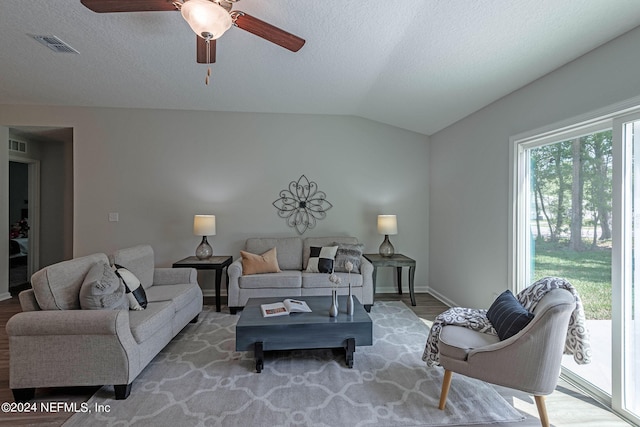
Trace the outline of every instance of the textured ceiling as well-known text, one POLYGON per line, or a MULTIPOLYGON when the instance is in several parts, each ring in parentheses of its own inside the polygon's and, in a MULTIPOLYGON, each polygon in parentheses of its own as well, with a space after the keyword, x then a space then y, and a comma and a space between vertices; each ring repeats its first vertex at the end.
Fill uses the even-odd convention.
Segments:
POLYGON ((97 14, 83 7, 79 0, 1 0, 0 11, 0 103, 201 110, 354 115, 430 135, 507 94, 531 82, 640 24, 640 0, 405 0, 395 3, 379 0, 241 0, 234 7, 306 39, 306 45, 295 54, 235 27, 218 39, 217 62, 212 65, 212 80, 208 87, 204 83, 207 66, 195 63, 195 36, 177 12, 97 14), (53 52, 30 38, 30 34, 57 36, 81 53, 77 55, 53 52))

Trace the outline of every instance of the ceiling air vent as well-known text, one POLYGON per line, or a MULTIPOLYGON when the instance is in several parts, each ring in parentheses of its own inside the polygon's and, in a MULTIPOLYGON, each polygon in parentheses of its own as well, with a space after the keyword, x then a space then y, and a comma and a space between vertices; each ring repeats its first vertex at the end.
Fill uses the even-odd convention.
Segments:
POLYGON ((9 150, 12 151, 23 153, 27 153, 27 143, 25 142, 9 139, 9 150))
POLYGON ((68 53, 79 54, 79 52, 61 40, 57 37, 53 35, 31 35, 32 38, 54 51, 60 53, 68 53))

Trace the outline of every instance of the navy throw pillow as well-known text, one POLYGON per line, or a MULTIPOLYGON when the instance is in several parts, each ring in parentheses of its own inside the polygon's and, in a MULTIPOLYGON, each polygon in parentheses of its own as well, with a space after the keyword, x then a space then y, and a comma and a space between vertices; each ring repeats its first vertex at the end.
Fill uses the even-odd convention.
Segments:
POLYGON ((534 318, 534 314, 529 312, 523 307, 510 290, 507 290, 497 297, 487 312, 487 317, 496 330, 500 339, 504 340, 516 334, 520 331, 534 318))

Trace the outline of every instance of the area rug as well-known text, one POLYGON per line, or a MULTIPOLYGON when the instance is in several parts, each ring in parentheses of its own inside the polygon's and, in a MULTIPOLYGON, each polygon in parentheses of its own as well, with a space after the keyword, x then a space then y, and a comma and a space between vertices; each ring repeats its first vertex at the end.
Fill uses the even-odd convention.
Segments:
POLYGON ((376 302, 370 314, 374 324, 374 345, 356 348, 353 369, 346 368, 343 350, 311 350, 266 352, 263 373, 256 373, 253 352, 235 352, 235 327, 238 317, 205 309, 197 323, 186 327, 152 362, 134 381, 130 397, 123 401, 113 400, 113 386, 102 387, 88 402, 91 409, 102 405, 110 411, 76 413, 64 426, 231 426, 235 427, 256 426, 433 426, 483 424, 523 420, 523 416, 509 404, 488 384, 459 375, 452 382, 446 408, 442 411, 437 409, 443 372, 441 368, 427 368, 421 357, 429 329, 403 302, 376 302))

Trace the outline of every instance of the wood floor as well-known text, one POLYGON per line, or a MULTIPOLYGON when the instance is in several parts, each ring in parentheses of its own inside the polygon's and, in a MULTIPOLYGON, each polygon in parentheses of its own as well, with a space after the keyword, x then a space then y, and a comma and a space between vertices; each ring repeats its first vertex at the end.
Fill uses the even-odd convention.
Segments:
MULTIPOLYGON (((607 427, 625 426, 629 425, 593 400, 582 394, 561 379, 555 392, 547 397, 547 409, 552 425, 558 427, 586 427, 590 426, 607 427)), ((17 298, 0 302, 0 403, 13 402, 13 397, 9 388, 9 357, 8 340, 5 330, 5 325, 9 318, 21 310, 17 298)), ((0 413, 0 426, 21 426, 28 425, 51 426, 61 426, 73 413, 63 411, 55 413, 50 412, 24 413, 0 413)), ((417 306, 412 308, 408 295, 381 294, 376 296, 376 300, 400 300, 413 309, 417 316, 429 323, 447 307, 429 294, 416 294, 417 306)), ((540 426, 535 405, 531 396, 501 387, 495 387, 500 394, 527 417, 525 421, 511 424, 499 424, 500 427, 527 427, 540 426)), ((35 402, 84 402, 96 391, 95 387, 36 389, 35 402)), ((204 303, 214 305, 213 298, 206 297, 204 303)))

